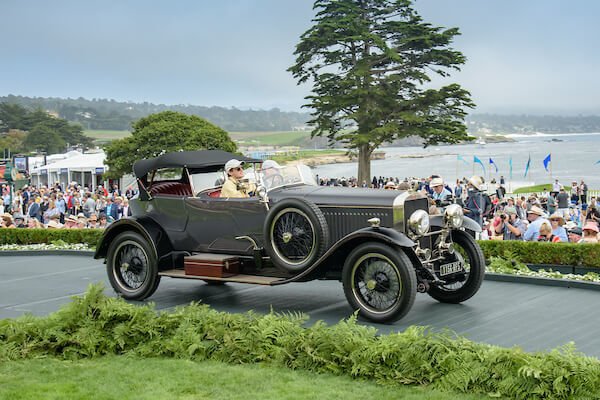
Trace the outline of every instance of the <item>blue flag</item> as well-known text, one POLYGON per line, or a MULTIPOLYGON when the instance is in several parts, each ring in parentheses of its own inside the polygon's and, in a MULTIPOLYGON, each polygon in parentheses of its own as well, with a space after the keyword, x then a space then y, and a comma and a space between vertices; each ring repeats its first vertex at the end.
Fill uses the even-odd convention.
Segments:
POLYGON ((551 153, 546 156, 547 157, 543 160, 543 164, 546 171, 548 172, 548 165, 551 161, 551 153))
POLYGON ((595 164, 596 166, 596 164, 600 164, 600 160, 598 160, 595 164))
POLYGON ((468 165, 468 163, 461 155, 457 155, 457 161, 461 161, 465 164, 468 165))
POLYGON ((495 169, 495 172, 498 173, 498 168, 496 164, 495 163, 492 158, 489 158, 489 163, 490 165, 494 165, 495 169))
POLYGON ((530 154, 526 165, 524 176, 525 177, 527 176, 530 166, 531 159, 530 154))
POLYGON ((512 181, 513 170, 512 155, 509 159, 509 176, 512 181))
POLYGON ((474 156, 473 161, 475 163, 476 163, 480 164, 483 170, 483 174, 485 175, 486 168, 482 161, 476 156, 474 156))

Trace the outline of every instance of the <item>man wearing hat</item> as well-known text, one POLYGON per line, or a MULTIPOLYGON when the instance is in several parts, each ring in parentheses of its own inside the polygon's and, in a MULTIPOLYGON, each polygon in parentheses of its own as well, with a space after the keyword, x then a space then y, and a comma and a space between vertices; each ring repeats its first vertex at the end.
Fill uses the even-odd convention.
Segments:
POLYGON ((500 214, 500 221, 494 228, 497 235, 502 234, 504 240, 523 240, 523 236, 527 229, 526 223, 518 217, 517 211, 515 206, 506 206, 502 214, 500 214))
POLYGON ((550 225, 548 221, 544 216, 544 212, 539 206, 533 205, 527 212, 527 218, 530 222, 529 226, 523 236, 524 241, 537 241, 539 234, 539 229, 542 224, 546 223, 550 225))
POLYGON ((265 160, 262 164, 261 168, 262 178, 264 185, 268 188, 284 184, 283 178, 280 172, 281 167, 276 161, 272 160, 265 160))
POLYGON ((225 165, 224 169, 227 175, 227 178, 222 187, 220 197, 233 198, 249 198, 249 193, 255 190, 255 186, 241 181, 244 177, 244 172, 243 168, 244 162, 236 159, 230 159, 225 165))
POLYGON ((464 212, 466 216, 474 220, 481 226, 483 226, 483 217, 486 216, 491 208, 491 200, 486 194, 482 192, 483 184, 483 179, 478 176, 472 176, 468 182, 468 196, 465 205, 464 212))
POLYGON ((25 223, 25 219, 22 213, 15 213, 13 216, 14 223, 17 228, 27 228, 27 224, 25 223))
POLYGON ((432 190, 431 198, 438 204, 442 202, 448 201, 452 197, 452 193, 444 187, 444 183, 442 177, 437 177, 432 179, 430 183, 430 187, 432 190))
POLYGON ((68 215, 65 219, 65 222, 64 227, 67 228, 71 229, 72 228, 77 228, 78 220, 76 216, 72 215, 68 215))
POLYGON ((582 240, 583 233, 581 228, 577 226, 577 224, 571 221, 570 221, 565 224, 565 228, 567 229, 568 235, 568 239, 570 243, 578 243, 582 240))

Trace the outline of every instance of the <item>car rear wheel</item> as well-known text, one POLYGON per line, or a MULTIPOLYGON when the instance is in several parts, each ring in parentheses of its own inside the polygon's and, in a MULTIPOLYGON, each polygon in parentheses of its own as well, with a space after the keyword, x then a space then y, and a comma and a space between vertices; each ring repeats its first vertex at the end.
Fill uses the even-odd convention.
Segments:
MULTIPOLYGON (((441 302, 448 303, 459 303, 465 301, 473 296, 479 289, 484 278, 485 270, 485 259, 481 249, 474 239, 466 232, 458 230, 452 232, 452 238, 455 250, 454 256, 446 260, 451 262, 458 261, 462 263, 465 272, 457 275, 459 279, 449 280, 448 283, 432 285, 428 292, 431 297, 441 302)), ((445 278, 441 277, 442 281, 445 278)))
POLYGON ((403 251, 381 243, 369 242, 359 246, 352 251, 347 258, 344 265, 342 278, 345 295, 352 308, 359 311, 359 315, 375 322, 393 322, 405 316, 411 308, 415 300, 417 280, 415 271, 409 258, 403 251))
POLYGON ((324 252, 328 245, 328 229, 326 221, 320 209, 314 204, 305 200, 297 199, 287 199, 279 202, 269 211, 264 225, 265 248, 274 265, 287 271, 296 273, 304 270, 313 264, 324 252))
POLYGON ((156 257, 152 249, 149 245, 144 237, 135 232, 128 231, 117 235, 110 245, 107 257, 107 271, 110 283, 113 288, 118 294, 124 298, 132 300, 142 300, 152 295, 157 288, 160 281, 156 257))

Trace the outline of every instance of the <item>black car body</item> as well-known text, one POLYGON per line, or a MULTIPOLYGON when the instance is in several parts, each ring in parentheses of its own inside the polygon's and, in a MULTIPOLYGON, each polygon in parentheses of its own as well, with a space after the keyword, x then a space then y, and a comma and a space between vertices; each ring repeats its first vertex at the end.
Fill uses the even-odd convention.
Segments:
POLYGON ((95 258, 106 258, 108 275, 114 289, 127 299, 145 299, 154 293, 162 276, 205 280, 210 283, 235 282, 274 285, 318 279, 342 280, 348 302, 365 317, 380 322, 398 320, 410 310, 417 291, 424 292, 443 302, 462 302, 475 294, 481 285, 485 264, 481 251, 472 236, 480 227, 463 215, 460 206, 449 206, 443 215, 428 216, 429 198, 416 192, 317 186, 308 168, 302 165, 281 168, 269 179, 257 168, 261 161, 216 150, 170 153, 133 164, 140 191, 139 196, 131 202, 133 216, 113 223, 105 232, 96 252, 95 258), (256 196, 241 199, 218 197, 224 164, 233 157, 255 168, 249 171, 257 185, 256 196), (236 272, 231 274, 188 274, 186 265, 194 260, 235 262, 236 272))

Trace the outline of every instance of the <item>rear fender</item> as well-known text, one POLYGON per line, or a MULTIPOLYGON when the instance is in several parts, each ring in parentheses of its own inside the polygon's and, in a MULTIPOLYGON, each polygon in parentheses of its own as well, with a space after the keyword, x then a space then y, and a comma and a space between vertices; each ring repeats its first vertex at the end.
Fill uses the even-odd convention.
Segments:
POLYGON ((147 240, 153 250, 157 260, 160 260, 173 251, 167 236, 160 226, 154 220, 147 218, 123 218, 112 223, 105 231, 99 242, 98 246, 94 255, 94 259, 106 258, 108 253, 108 248, 117 235, 123 232, 132 231, 140 234, 147 240))

